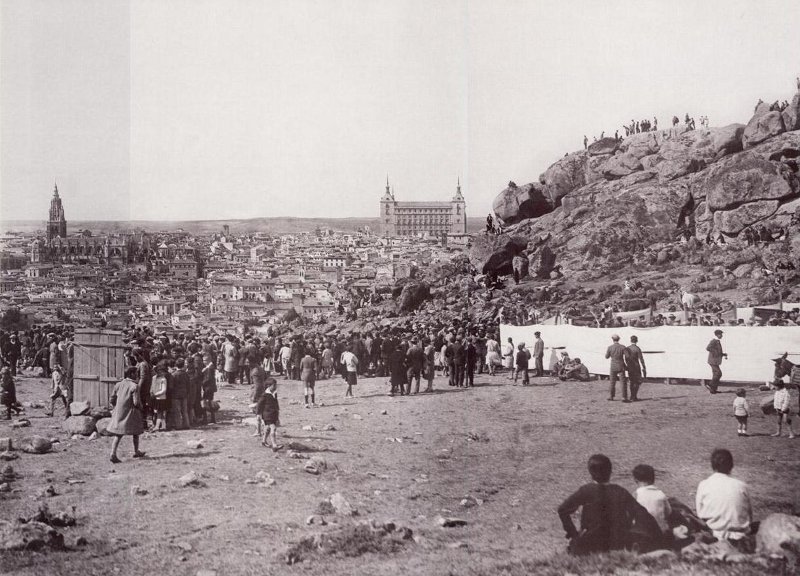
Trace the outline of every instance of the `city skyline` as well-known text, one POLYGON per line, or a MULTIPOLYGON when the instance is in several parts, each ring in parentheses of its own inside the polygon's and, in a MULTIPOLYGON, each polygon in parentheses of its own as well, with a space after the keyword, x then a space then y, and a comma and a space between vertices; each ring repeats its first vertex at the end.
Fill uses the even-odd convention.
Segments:
POLYGON ((483 217, 507 182, 530 183, 566 152, 581 149, 583 136, 609 135, 633 119, 658 117, 664 126, 672 115, 710 116, 712 126, 747 122, 757 100, 791 99, 798 70, 800 14, 790 2, 772 2, 768 11, 746 2, 677 3, 625 2, 613 4, 535 2, 498 5, 477 1, 447 1, 432 8, 424 2, 327 4, 319 2, 279 3, 222 2, 24 2, 5 0, 1 4, 0 220, 38 220, 55 181, 69 202, 72 220, 193 220, 271 217, 375 217, 386 173, 390 174, 397 197, 407 201, 446 200, 459 177, 471 217, 483 217))

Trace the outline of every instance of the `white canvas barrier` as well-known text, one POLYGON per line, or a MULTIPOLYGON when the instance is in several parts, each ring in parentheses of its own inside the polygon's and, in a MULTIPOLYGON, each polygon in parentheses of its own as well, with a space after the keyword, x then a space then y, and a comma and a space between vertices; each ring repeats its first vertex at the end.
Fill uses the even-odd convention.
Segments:
MULTIPOLYGON (((621 337, 620 344, 629 345, 631 335, 637 335, 647 368, 647 377, 702 379, 711 379, 711 370, 707 363, 706 346, 714 336, 715 327, 667 326, 648 328, 597 328, 568 325, 542 325, 520 326, 501 325, 501 342, 505 343, 510 336, 516 345, 524 341, 530 350, 535 339, 534 332, 540 331, 546 347, 545 358, 551 358, 554 352, 563 348, 572 358, 579 357, 592 374, 609 375, 609 361, 604 357, 608 346, 612 344, 611 335, 616 333, 621 337)), ((722 362, 723 381, 764 382, 772 379, 774 365, 771 360, 788 351, 790 361, 800 364, 800 327, 721 327, 724 331, 722 345, 729 358, 722 362)))

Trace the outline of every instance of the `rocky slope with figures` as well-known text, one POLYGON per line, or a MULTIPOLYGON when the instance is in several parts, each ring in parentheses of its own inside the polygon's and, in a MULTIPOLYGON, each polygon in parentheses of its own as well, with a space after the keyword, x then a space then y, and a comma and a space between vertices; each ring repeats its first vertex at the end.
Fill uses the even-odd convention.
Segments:
MULTIPOLYGON (((519 254, 527 260, 530 273, 557 286, 594 287, 627 279, 644 281, 659 305, 666 303, 676 288, 713 293, 743 302, 774 303, 780 295, 790 298, 793 281, 777 287, 771 273, 781 261, 797 262, 800 255, 800 238, 796 221, 800 214, 800 91, 783 110, 761 102, 747 124, 692 130, 680 123, 670 129, 636 134, 624 139, 603 138, 584 150, 568 154, 547 168, 536 181, 522 185, 512 183, 495 198, 492 210, 504 225, 502 235, 478 235, 469 255, 483 273, 510 274, 512 257, 519 254), (771 239, 751 246, 744 236, 763 227, 771 239)), ((603 302, 610 294, 602 294, 592 301, 603 302)))

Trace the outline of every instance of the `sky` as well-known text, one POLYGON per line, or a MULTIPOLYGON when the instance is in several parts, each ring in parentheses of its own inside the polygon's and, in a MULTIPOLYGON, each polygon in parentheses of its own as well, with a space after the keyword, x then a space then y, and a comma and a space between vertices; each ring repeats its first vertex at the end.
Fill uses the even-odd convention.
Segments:
POLYGON ((45 219, 56 181, 69 220, 186 220, 292 216, 315 217, 377 217, 387 174, 398 200, 449 200, 460 178, 469 216, 484 216, 508 182, 529 183, 565 153, 582 148, 583 136, 609 135, 633 119, 657 117, 665 126, 673 115, 708 116, 713 127, 748 121, 758 100, 792 99, 800 69, 800 4, 793 1, 678 1, 352 0, 0 0, 0 219, 45 219))

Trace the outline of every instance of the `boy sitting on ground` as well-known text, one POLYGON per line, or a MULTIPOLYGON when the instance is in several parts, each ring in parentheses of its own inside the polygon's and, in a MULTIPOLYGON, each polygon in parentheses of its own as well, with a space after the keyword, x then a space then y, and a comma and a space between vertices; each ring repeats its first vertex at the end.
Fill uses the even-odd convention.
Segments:
POLYGON ((612 467, 610 459, 603 454, 596 454, 591 456, 588 462, 588 470, 593 482, 582 486, 559 506, 558 513, 569 540, 568 550, 571 554, 582 555, 613 550, 632 549, 643 551, 656 547, 655 542, 660 538, 658 526, 653 519, 628 491, 618 485, 609 483, 612 467), (580 532, 575 528, 571 515, 581 507, 580 532))
POLYGON ((666 495, 654 485, 655 481, 655 472, 652 466, 644 464, 639 464, 632 470, 632 475, 638 486, 635 492, 635 497, 638 503, 644 507, 656 521, 663 535, 665 545, 670 546, 672 534, 668 520, 672 514, 672 510, 666 495))

